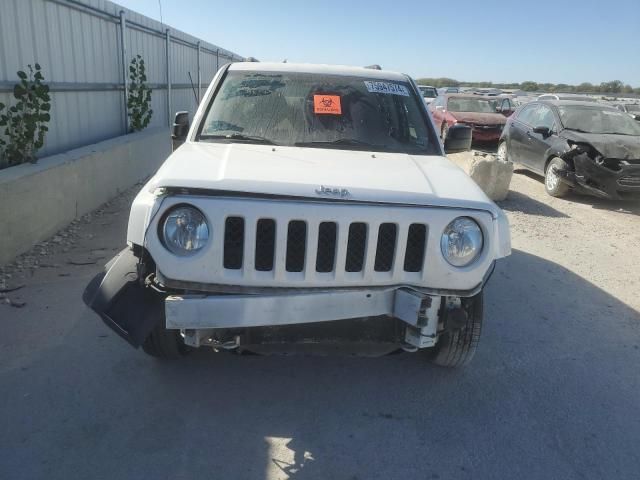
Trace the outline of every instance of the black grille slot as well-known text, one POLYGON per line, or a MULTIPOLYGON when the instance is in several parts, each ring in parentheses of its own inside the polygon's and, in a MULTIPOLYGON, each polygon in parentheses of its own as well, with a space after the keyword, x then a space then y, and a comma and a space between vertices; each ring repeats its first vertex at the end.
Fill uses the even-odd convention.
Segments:
POLYGON ((225 269, 238 269, 242 268, 244 244, 244 219, 240 217, 228 217, 225 222, 224 243, 224 255, 223 264, 225 269))
POLYGON ((334 268, 336 249, 337 227, 335 222, 323 222, 319 224, 318 237, 317 253, 316 262, 316 272, 331 272, 334 268))
POLYGON ((421 271, 424 260, 426 241, 426 226, 422 224, 411 224, 409 228, 405 253, 404 266, 404 270, 408 272, 417 272, 421 271))
POLYGON ((304 268, 306 247, 306 238, 307 226, 304 221, 295 220, 288 223, 287 245, 286 256, 286 271, 291 272, 302 272, 304 268))
POLYGON ((379 228, 377 245, 374 268, 375 272, 387 272, 391 270, 395 250, 397 229, 396 225, 391 223, 382 223, 379 228))
POLYGON ((349 228, 345 267, 346 272, 360 272, 363 268, 367 235, 367 227, 365 223, 352 223, 349 228))
POLYGON ((273 270, 274 260, 276 225, 274 220, 270 219, 260 219, 257 223, 256 234, 255 257, 255 269, 259 271, 269 271, 273 270))

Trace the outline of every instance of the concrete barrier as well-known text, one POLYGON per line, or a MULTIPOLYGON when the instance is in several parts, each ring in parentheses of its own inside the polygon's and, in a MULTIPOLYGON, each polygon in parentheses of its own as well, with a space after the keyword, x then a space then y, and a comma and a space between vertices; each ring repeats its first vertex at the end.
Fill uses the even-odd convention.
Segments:
POLYGON ((42 159, 35 164, 25 164, 0 170, 0 223, 2 230, 0 237, 0 265, 10 262, 16 256, 28 250, 37 243, 44 240, 76 219, 93 210, 141 180, 153 174, 171 152, 171 140, 168 128, 158 128, 119 137, 42 159))
POLYGON ((475 151, 456 154, 448 155, 448 158, 463 169, 480 187, 490 199, 495 201, 504 200, 508 195, 510 183, 513 173, 513 163, 499 160, 494 156, 487 153, 475 151))

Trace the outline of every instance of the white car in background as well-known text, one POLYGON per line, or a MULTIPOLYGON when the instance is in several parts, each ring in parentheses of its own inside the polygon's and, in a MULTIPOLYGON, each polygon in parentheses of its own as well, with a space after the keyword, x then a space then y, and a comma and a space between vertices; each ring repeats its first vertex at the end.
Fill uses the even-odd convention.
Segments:
POLYGON ((497 260, 510 254, 510 234, 506 216, 463 171, 446 159, 445 152, 468 150, 472 139, 469 126, 452 127, 443 146, 439 139, 415 83, 406 75, 363 68, 281 63, 232 63, 216 74, 190 126, 186 112, 177 114, 172 137, 183 142, 137 195, 131 208, 126 247, 88 286, 83 298, 120 336, 154 356, 171 359, 197 347, 266 353, 341 345, 375 348, 378 354, 396 350, 423 351, 438 365, 457 366, 468 362, 475 352, 483 320, 483 290, 497 260))
POLYGON ((438 92, 436 88, 432 86, 418 85, 418 88, 424 100, 427 105, 431 103, 438 95, 438 92))

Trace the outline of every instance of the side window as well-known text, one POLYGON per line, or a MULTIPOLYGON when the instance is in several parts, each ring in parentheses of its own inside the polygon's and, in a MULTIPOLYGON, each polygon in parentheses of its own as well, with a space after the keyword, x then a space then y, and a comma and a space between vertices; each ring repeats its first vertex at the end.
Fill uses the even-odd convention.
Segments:
POLYGON ((528 125, 532 126, 535 119, 536 113, 538 109, 538 105, 527 105, 521 110, 517 116, 517 120, 528 125))
POLYGON ((538 123, 536 126, 546 127, 550 130, 555 130, 554 125, 555 127, 555 118, 551 109, 545 106, 540 106, 539 110, 538 123))
POLYGON ((511 106, 509 99, 504 99, 501 106, 501 110, 510 110, 512 109, 511 106))

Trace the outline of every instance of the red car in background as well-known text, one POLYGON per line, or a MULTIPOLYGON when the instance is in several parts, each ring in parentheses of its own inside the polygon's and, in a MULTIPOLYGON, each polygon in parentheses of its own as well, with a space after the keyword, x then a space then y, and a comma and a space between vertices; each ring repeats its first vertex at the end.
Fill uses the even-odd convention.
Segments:
POLYGON ((445 140, 449 128, 453 125, 460 124, 469 125, 472 129, 472 138, 473 142, 497 143, 500 137, 507 118, 514 111, 513 106, 507 97, 483 96, 468 94, 445 94, 436 98, 429 106, 436 129, 441 132, 441 139, 445 140))

